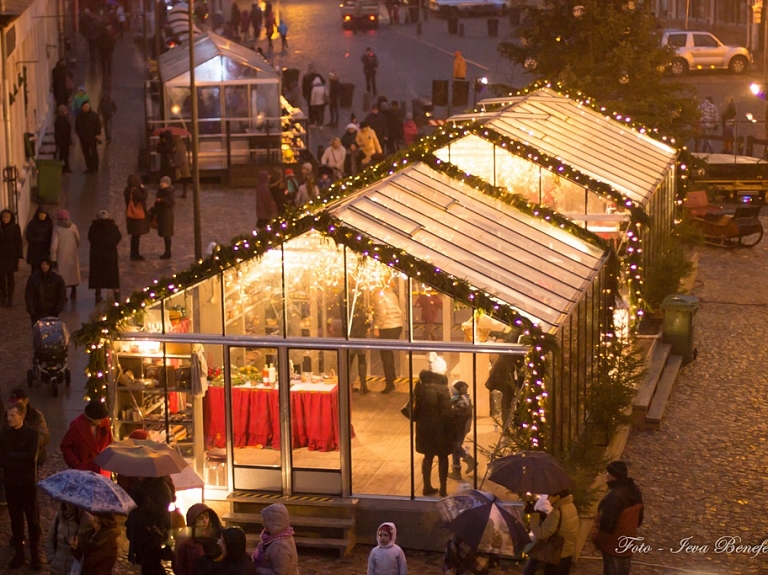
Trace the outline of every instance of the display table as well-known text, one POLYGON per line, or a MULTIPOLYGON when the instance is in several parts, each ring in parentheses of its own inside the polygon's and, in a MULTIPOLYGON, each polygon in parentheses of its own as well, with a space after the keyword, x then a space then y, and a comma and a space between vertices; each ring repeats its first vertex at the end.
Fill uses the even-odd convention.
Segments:
MULTIPOLYGON (((292 448, 306 447, 312 451, 338 451, 339 440, 338 385, 321 383, 296 383, 291 388, 292 448)), ((232 388, 233 438, 235 448, 248 446, 280 448, 280 430, 279 389, 256 386, 240 386, 232 388)), ((226 447, 226 426, 224 403, 224 388, 211 386, 207 391, 204 401, 204 424, 206 449, 226 447)))

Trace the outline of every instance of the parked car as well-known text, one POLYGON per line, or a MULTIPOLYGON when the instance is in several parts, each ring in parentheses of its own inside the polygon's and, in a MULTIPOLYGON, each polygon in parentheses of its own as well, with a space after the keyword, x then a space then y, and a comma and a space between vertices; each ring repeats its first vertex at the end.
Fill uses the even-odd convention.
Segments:
POLYGON ((704 31, 666 30, 662 37, 662 45, 667 45, 674 48, 676 54, 669 66, 669 71, 676 76, 691 70, 716 69, 726 69, 735 74, 742 74, 753 62, 753 57, 749 50, 745 47, 725 45, 712 34, 704 31))
POLYGON ((509 8, 509 0, 429 0, 429 9, 449 17, 458 17, 464 15, 496 15, 505 14, 509 8))

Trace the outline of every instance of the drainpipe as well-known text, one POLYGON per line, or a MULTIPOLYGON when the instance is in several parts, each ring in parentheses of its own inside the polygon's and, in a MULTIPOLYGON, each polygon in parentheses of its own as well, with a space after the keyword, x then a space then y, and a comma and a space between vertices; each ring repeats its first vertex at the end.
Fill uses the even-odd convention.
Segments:
MULTIPOLYGON (((2 100, 3 128, 3 132, 5 152, 4 158, 6 167, 12 165, 10 109, 8 98, 10 91, 8 86, 7 59, 8 58, 7 51, 6 35, 7 23, 0 30, 0 57, 2 60, 2 68, 0 82, 0 86, 3 92, 0 96, 2 100)), ((5 0, 0 0, 0 13, 5 11, 5 0)))

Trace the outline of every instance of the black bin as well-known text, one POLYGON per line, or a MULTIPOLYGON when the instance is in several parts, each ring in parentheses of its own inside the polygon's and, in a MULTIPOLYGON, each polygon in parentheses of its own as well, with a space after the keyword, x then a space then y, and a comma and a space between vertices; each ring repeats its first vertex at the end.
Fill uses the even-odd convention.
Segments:
POLYGON ((339 98, 341 107, 348 108, 352 106, 353 102, 354 91, 355 85, 351 83, 340 83, 340 91, 339 98))
POLYGON ((427 98, 413 98, 411 103, 412 107, 412 113, 414 120, 417 124, 423 125, 426 121, 426 114, 432 112, 434 108, 433 103, 427 98))
POLYGON ((448 33, 451 34, 457 34, 458 32, 458 27, 459 21, 457 17, 449 17, 447 21, 448 23, 448 33))
POLYGON ((449 84, 448 80, 432 80, 432 102, 434 106, 448 106, 449 84))
POLYGON ((296 68, 283 68, 282 72, 283 86, 284 89, 288 89, 295 86, 298 86, 299 80, 300 70, 296 68))
POLYGON ((487 23, 488 33, 490 37, 494 37, 498 36, 499 20, 498 18, 488 18, 487 23))
POLYGON ((453 80, 452 101, 452 106, 460 107, 464 107, 468 106, 469 98, 469 86, 470 82, 466 80, 453 80))

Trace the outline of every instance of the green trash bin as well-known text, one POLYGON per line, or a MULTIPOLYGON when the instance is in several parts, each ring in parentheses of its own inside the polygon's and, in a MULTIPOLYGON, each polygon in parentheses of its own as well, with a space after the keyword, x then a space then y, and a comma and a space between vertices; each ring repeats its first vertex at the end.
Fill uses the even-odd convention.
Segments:
POLYGON ((37 186, 38 190, 36 202, 40 204, 58 204, 60 201, 60 195, 62 184, 62 169, 64 164, 61 160, 37 159, 35 161, 38 170, 38 175, 37 186))
POLYGON ((696 353, 694 346, 694 317, 697 310, 699 301, 696 296, 679 294, 667 295, 660 306, 664 311, 663 332, 663 342, 671 345, 671 354, 682 356, 684 365, 694 361, 696 353))

